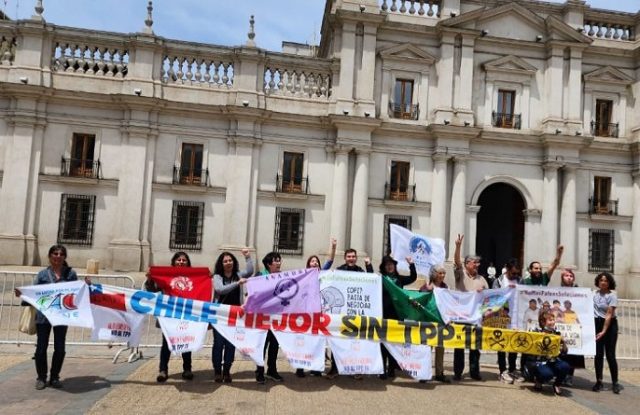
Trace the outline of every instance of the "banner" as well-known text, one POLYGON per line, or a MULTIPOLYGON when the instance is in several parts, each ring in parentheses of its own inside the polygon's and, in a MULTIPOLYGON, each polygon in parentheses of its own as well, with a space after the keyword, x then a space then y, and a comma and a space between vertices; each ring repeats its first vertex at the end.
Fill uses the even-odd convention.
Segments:
POLYGON ((461 323, 501 328, 508 328, 512 327, 511 316, 515 308, 515 290, 511 288, 493 289, 485 290, 478 292, 466 292, 456 291, 434 287, 434 293, 438 309, 445 324, 454 323, 461 323))
POLYGON ((383 277, 383 282, 384 288, 391 299, 399 319, 404 320, 427 321, 443 323, 443 320, 438 310, 437 304, 433 292, 423 292, 407 290, 399 287, 387 277, 383 277))
POLYGON ((459 348, 493 350, 551 356, 558 356, 560 349, 560 336, 543 333, 528 332, 506 329, 453 325, 446 326, 433 322, 399 321, 359 315, 341 315, 318 313, 297 313, 274 315, 259 313, 245 313, 242 307, 171 297, 162 294, 104 285, 94 284, 90 287, 108 295, 124 295, 125 311, 192 321, 196 321, 248 329, 271 330, 341 339, 368 340, 404 344, 417 344, 450 348, 459 348))
POLYGON ((384 345, 390 353, 396 360, 401 369, 408 373, 411 377, 417 380, 430 380, 432 376, 431 346, 407 344, 394 344, 385 342, 384 345))
POLYGON ((409 272, 409 266, 405 259, 407 256, 411 256, 416 267, 416 272, 427 277, 432 266, 436 265, 443 264, 445 260, 445 242, 441 239, 428 237, 413 233, 409 230, 396 224, 390 224, 390 237, 391 251, 394 257, 398 262, 397 267, 398 271, 405 272, 409 272))
POLYGON ((203 301, 210 301, 212 298, 212 281, 209 269, 205 267, 185 267, 163 266, 154 266, 149 269, 150 277, 156 284, 164 294, 177 297, 195 299, 203 301))
POLYGON ((378 342, 356 339, 350 340, 334 338, 330 338, 329 343, 340 375, 352 375, 363 374, 372 375, 384 373, 384 370, 380 346, 378 342))
POLYGON ((264 366, 264 348, 268 331, 264 330, 246 328, 241 325, 233 327, 221 324, 217 324, 213 327, 234 346, 242 355, 247 357, 256 363, 257 366, 264 366))
POLYGON ((21 295, 21 299, 34 307, 45 316, 52 326, 58 326, 62 325, 78 327, 91 328, 94 326, 93 318, 90 307, 89 292, 87 284, 83 281, 71 281, 67 282, 20 287, 21 295))
POLYGON ((195 352, 199 350, 203 347, 209 325, 208 323, 162 317, 157 318, 170 351, 175 355, 190 352, 195 352))
POLYGON ((315 371, 324 371, 325 367, 325 351, 326 341, 324 337, 303 334, 282 332, 277 330, 274 334, 277 339, 281 349, 284 353, 290 365, 296 369, 303 369, 315 371))
POLYGON ((556 316, 556 329, 561 333, 570 354, 583 355, 595 355, 595 332, 593 304, 593 293, 589 288, 566 287, 535 287, 519 285, 516 289, 518 317, 516 327, 521 330, 532 330, 539 327, 538 316, 542 310, 549 310, 556 316))
POLYGON ((311 313, 320 311, 321 305, 319 293, 318 270, 314 268, 289 271, 252 277, 247 280, 246 286, 248 297, 244 306, 247 311, 252 312, 276 313, 301 312, 307 312, 311 313))
POLYGON ((91 308, 94 324, 92 332, 92 341, 126 342, 129 347, 138 347, 142 334, 142 329, 145 317, 144 315, 125 312, 93 304, 91 304, 91 308))

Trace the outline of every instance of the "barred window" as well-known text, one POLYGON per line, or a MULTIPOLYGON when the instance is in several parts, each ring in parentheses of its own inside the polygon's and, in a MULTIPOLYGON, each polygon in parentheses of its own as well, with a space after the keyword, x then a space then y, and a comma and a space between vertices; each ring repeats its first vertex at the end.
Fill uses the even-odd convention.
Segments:
POLYGON ((283 254, 301 255, 303 252, 303 241, 304 235, 305 213, 304 209, 285 208, 277 207, 276 211, 274 239, 274 251, 283 254))
POLYGON ((169 248, 179 250, 201 250, 202 246, 203 219, 204 217, 204 202, 174 201, 173 203, 171 227, 170 245, 169 248))
POLYGON ((92 240, 95 216, 95 195, 84 195, 62 194, 61 201, 57 243, 64 244, 86 246, 91 246, 92 240))
POLYGON ((384 215, 384 226, 383 249, 383 256, 391 254, 390 233, 390 224, 395 224, 403 227, 407 229, 411 230, 412 226, 412 217, 404 215, 391 215, 387 214, 389 215, 384 215))
POLYGON ((590 229, 589 234, 589 272, 614 272, 614 249, 615 245, 614 232, 613 230, 600 229, 590 229))

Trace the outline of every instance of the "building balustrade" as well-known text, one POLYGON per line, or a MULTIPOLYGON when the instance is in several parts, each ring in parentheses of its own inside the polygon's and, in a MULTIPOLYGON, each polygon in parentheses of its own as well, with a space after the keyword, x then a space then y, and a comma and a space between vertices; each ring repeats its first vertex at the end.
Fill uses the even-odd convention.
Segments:
POLYGON ((385 12, 432 17, 440 17, 441 1, 437 0, 383 0, 380 5, 380 9, 385 12))
POLYGON ((311 70, 299 69, 291 69, 276 66, 265 68, 264 77, 264 92, 268 95, 274 95, 311 98, 329 98, 331 94, 331 74, 328 72, 319 72, 311 70))
POLYGON ((204 86, 212 86, 232 88, 234 79, 234 67, 232 62, 228 61, 224 61, 212 56, 203 56, 180 54, 182 55, 165 55, 162 62, 161 78, 164 83, 173 84, 180 84, 204 86))
POLYGON ((611 215, 618 216, 618 200, 602 200, 598 199, 591 197, 593 198, 589 198, 589 214, 611 215))
POLYGON ((101 165, 100 160, 67 158, 61 157, 61 170, 60 175, 68 177, 76 177, 97 179, 101 179, 101 165))
POLYGON ((604 123, 596 121, 591 121, 591 131, 593 136, 604 137, 608 137, 619 138, 619 123, 604 123))
POLYGON ((583 33, 590 37, 601 39, 605 39, 627 41, 635 39, 634 26, 630 24, 626 24, 610 23, 592 20, 585 20, 584 25, 583 33))
POLYGON ((389 102, 389 117, 400 119, 417 120, 419 116, 419 104, 396 104, 392 102, 389 102))
POLYGON ((521 114, 500 113, 493 111, 492 114, 492 126, 501 128, 521 129, 521 114))
POLYGON ((415 184, 411 185, 393 185, 387 182, 385 185, 384 200, 401 201, 406 201, 415 202, 415 184))
POLYGON ((302 177, 292 177, 286 178, 277 173, 276 178, 276 192, 285 193, 294 193, 309 194, 309 180, 308 176, 304 178, 302 177))
POLYGON ((53 49, 52 66, 52 70, 62 72, 66 72, 90 75, 123 78, 127 76, 129 60, 129 51, 122 47, 117 47, 92 45, 75 41, 56 41, 53 49))
POLYGON ((209 184, 209 169, 196 169, 186 166, 175 165, 173 169, 173 184, 188 185, 202 186, 207 187, 209 184))

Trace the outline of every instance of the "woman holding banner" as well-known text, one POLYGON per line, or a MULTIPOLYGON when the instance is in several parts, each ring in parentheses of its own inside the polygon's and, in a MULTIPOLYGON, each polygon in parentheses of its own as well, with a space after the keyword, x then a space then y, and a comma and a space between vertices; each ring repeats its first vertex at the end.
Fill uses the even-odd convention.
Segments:
MULTIPOLYGON (((573 377, 576 369, 581 369, 585 368, 585 360, 583 355, 576 355, 568 354, 562 359, 570 365, 570 370, 563 383, 566 386, 573 386, 573 377)), ((563 312, 564 318, 564 324, 578 324, 580 323, 576 312, 571 309, 573 304, 567 299, 564 303, 564 308, 563 312)), ((575 274, 571 269, 565 268, 561 274, 561 286, 564 287, 579 287, 575 282, 575 274)))
MULTIPOLYGON (((248 248, 244 248, 240 251, 245 258, 246 264, 246 269, 242 272, 239 271, 239 263, 235 256, 229 252, 223 252, 216 261, 214 268, 214 298, 216 302, 223 304, 240 306, 242 303, 242 287, 246 282, 248 277, 252 276, 254 272, 254 266, 248 248)), ((222 382, 229 383, 233 380, 230 375, 230 369, 234 360, 235 348, 232 344, 213 327, 214 341, 212 351, 212 361, 214 369, 214 380, 219 383, 222 382)))
MULTIPOLYGON (((166 339, 163 333, 162 340, 162 346, 160 352, 159 374, 156 379, 158 383, 166 382, 168 378, 168 365, 171 353, 166 339)), ((186 380, 192 380, 194 376, 192 372, 192 356, 191 352, 182 353, 183 365, 183 369, 182 378, 186 380)), ((191 262, 187 253, 183 252, 176 252, 171 259, 171 266, 176 267, 191 267, 191 262)), ((148 273, 144 285, 145 291, 157 292, 161 290, 151 278, 148 273)), ((158 322, 156 320, 156 327, 160 327, 158 322)))
POLYGON ((595 279, 595 284, 598 289, 594 294, 594 306, 596 337, 596 354, 594 362, 596 375, 596 382, 592 389, 595 393, 603 390, 603 361, 605 353, 611 376, 612 382, 612 389, 615 394, 620 394, 621 388, 618 382, 618 369, 615 352, 618 334, 618 326, 615 311, 617 304, 617 296, 615 292, 616 284, 615 280, 611 274, 607 272, 601 272, 595 279))
MULTIPOLYGON (((448 289, 448 287, 444 280, 446 276, 446 270, 443 265, 436 265, 431 268, 429 272, 429 279, 419 290, 423 292, 432 292, 436 286, 437 288, 448 289)), ((444 374, 444 347, 435 347, 435 368, 436 374, 434 378, 436 380, 443 383, 450 383, 450 381, 444 374)))
MULTIPOLYGON (((39 310, 36 315, 36 331, 37 339, 36 343, 35 360, 37 375, 35 390, 43 390, 47 385, 46 381, 48 368, 47 350, 52 329, 54 334, 54 349, 49 380, 49 386, 55 388, 63 388, 59 378, 65 355, 67 326, 57 326, 53 327, 44 315, 39 310)), ((77 273, 66 263, 67 249, 61 245, 52 245, 48 252, 49 266, 38 273, 34 281, 34 285, 50 284, 77 280, 77 273)), ((21 293, 19 289, 15 289, 15 295, 19 297, 21 293)), ((91 282, 86 278, 87 283, 91 282)))

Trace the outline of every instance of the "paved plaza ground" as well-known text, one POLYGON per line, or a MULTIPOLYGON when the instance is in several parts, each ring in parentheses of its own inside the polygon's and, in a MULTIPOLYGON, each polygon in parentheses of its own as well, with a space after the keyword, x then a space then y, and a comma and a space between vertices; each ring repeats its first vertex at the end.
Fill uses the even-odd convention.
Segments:
MULTIPOLYGON (((282 384, 269 381, 263 386, 255 383, 253 371, 255 367, 250 361, 240 359, 234 364, 232 384, 218 384, 213 381, 209 350, 200 352, 194 358, 195 379, 189 382, 181 379, 181 359, 171 358, 170 377, 166 384, 156 384, 158 349, 143 349, 144 359, 128 364, 124 355, 117 364, 111 363, 115 350, 100 346, 69 346, 62 374, 65 389, 59 390, 48 388, 42 391, 34 390, 35 370, 32 358, 33 345, 0 345, 0 414, 155 414, 171 413, 200 414, 367 414, 423 414, 427 413, 476 414, 531 414, 550 413, 567 415, 599 413, 604 414, 637 414, 640 406, 640 368, 637 361, 622 361, 621 379, 625 389, 618 396, 609 391, 595 393, 590 390, 594 377, 592 369, 578 371, 574 388, 564 390, 565 397, 555 397, 548 386, 542 393, 534 392, 530 383, 507 385, 498 382, 495 355, 485 354, 482 359, 482 382, 473 381, 467 378, 453 384, 443 384, 432 381, 422 384, 402 375, 392 381, 383 381, 371 375, 359 381, 347 376, 334 379, 307 377, 298 379, 285 361, 280 361, 280 370, 286 380, 282 384)), ((447 374, 451 369, 451 354, 446 354, 447 374)))

